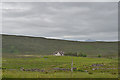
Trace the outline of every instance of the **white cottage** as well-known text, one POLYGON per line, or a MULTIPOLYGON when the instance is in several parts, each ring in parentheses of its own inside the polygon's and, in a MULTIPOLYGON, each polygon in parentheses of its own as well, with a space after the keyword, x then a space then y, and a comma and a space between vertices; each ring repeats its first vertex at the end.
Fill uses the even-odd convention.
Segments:
POLYGON ((64 56, 64 52, 62 51, 58 51, 53 54, 56 56, 64 56))

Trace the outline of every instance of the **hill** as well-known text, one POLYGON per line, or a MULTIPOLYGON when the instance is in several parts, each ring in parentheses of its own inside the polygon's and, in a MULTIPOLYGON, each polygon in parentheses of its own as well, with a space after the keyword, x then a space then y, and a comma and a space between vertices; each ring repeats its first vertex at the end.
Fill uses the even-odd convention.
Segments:
POLYGON ((105 55, 116 56, 118 52, 118 42, 85 42, 73 41, 61 40, 53 39, 49 39, 41 37, 36 37, 24 36, 8 35, 3 34, 2 37, 2 47, 3 55, 8 54, 38 54, 42 55, 42 54, 46 55, 51 54, 56 51, 60 51, 61 50, 65 52, 65 53, 72 52, 83 52, 88 55, 96 55, 100 54, 105 55))

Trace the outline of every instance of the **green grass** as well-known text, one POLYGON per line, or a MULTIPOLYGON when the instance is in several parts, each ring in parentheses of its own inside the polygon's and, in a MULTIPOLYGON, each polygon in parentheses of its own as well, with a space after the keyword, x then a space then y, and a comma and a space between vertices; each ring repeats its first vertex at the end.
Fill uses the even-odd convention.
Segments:
POLYGON ((74 73, 68 72, 64 72, 50 73, 44 74, 46 73, 34 72, 30 72, 16 71, 5 71, 3 74, 3 78, 116 78, 119 76, 117 75, 113 75, 109 73, 96 73, 90 74, 83 72, 72 72, 74 73))
POLYGON ((3 53, 2 67, 7 69, 4 69, 3 72, 3 78, 117 78, 118 76, 118 69, 106 69, 108 68, 118 68, 118 59, 115 57, 117 57, 118 49, 118 42, 84 42, 72 41, 62 40, 48 39, 40 37, 32 37, 24 36, 6 35, 2 35, 2 49, 3 53), (77 52, 82 52, 85 54, 87 54, 87 57, 82 57, 62 56, 52 56, 53 52, 57 50, 61 50, 65 52, 65 53, 72 52, 72 53, 77 52), (74 67, 78 68, 71 74, 71 73, 72 72, 68 71, 53 70, 53 68, 71 68, 71 64, 73 58, 73 67, 74 67), (46 70, 43 72, 32 72, 20 71, 20 68, 23 67, 26 69, 29 69, 38 68, 42 70, 46 70), (93 64, 104 64, 104 66, 94 66, 96 67, 90 66, 93 64), (94 68, 105 68, 105 69, 91 70, 94 68), (97 58, 98 54, 102 56, 102 58, 97 58), (86 69, 89 72, 85 72, 86 69))
POLYGON ((35 37, 23 36, 7 35, 2 35, 2 42, 3 46, 2 44, 3 57, 6 56, 12 55, 29 54, 36 55, 34 54, 44 55, 42 54, 47 55, 53 54, 56 51, 62 50, 63 51, 66 53, 71 52, 82 52, 86 54, 88 55, 86 56, 95 56, 95 57, 99 55, 100 54, 103 56, 101 57, 105 56, 108 57, 112 57, 117 56, 118 50, 118 42, 86 42, 72 41, 62 40, 52 39, 48 39, 40 37, 35 37))
POLYGON ((84 57, 86 58, 80 57, 63 56, 44 56, 40 55, 28 56, 20 56, 16 55, 18 56, 14 56, 14 58, 3 58, 3 68, 6 68, 6 70, 3 70, 3 78, 117 78, 118 71, 117 69, 113 69, 109 70, 105 69, 95 70, 93 72, 92 68, 98 68, 96 67, 91 67, 92 64, 104 64, 104 66, 102 67, 99 66, 99 68, 117 68, 118 65, 116 64, 118 63, 117 58, 112 59, 104 58, 90 58, 84 57), (52 69, 55 68, 71 68, 71 63, 73 57, 73 67, 76 67, 77 69, 77 71, 74 71, 71 75, 71 72, 69 71, 58 71, 52 69), (23 67, 26 69, 38 68, 41 69, 45 70, 45 72, 32 72, 20 71, 20 68, 23 67), (88 70, 88 72, 84 72, 84 70, 88 70), (14 70, 9 70, 11 69, 16 69, 14 70), (91 73, 93 74, 88 74, 91 73), (114 73, 116 74, 113 74, 114 73))

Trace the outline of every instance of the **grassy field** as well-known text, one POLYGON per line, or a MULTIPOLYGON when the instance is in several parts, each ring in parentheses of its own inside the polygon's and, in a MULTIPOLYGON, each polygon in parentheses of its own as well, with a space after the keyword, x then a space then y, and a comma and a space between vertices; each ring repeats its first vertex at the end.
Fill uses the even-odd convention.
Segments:
POLYGON ((95 58, 81 57, 63 56, 54 56, 48 55, 44 56, 40 55, 17 55, 11 58, 5 57, 3 59, 3 78, 117 78, 118 76, 118 67, 117 62, 118 64, 118 59, 116 58, 109 59, 107 58, 95 58), (22 67, 29 70, 34 69, 39 69, 44 71, 40 72, 42 71, 21 71, 20 68, 22 67), (73 58, 73 67, 76 68, 73 72, 72 74, 71 71, 67 70, 58 70, 61 69, 69 69, 71 68, 71 64, 73 58), (97 64, 99 65, 96 65, 97 64))
POLYGON ((117 78, 118 76, 118 59, 116 58, 118 55, 118 42, 86 42, 72 41, 62 40, 52 39, 48 39, 41 37, 18 36, 14 35, 2 35, 2 53, 3 57, 2 64, 3 74, 3 78, 117 78), (66 53, 65 54, 70 52, 71 53, 77 53, 81 52, 87 55, 87 57, 59 56, 54 56, 50 55, 52 54, 56 51, 63 51, 66 53), (70 72, 72 60, 73 58, 73 65, 74 69, 72 73, 70 72), (101 58, 96 57, 101 54, 101 58), (20 69, 23 68, 25 69, 21 71, 20 69))

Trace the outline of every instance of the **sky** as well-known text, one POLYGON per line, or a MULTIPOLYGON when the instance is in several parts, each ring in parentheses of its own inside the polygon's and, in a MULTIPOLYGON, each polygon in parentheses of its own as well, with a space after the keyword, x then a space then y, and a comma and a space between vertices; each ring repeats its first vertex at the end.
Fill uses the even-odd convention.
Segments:
POLYGON ((96 40, 117 40, 118 38, 118 3, 116 2, 5 2, 3 3, 2 12, 2 21, 3 25, 2 34, 19 35, 31 36, 42 37, 58 39, 73 40, 85 40, 89 39, 96 40))

